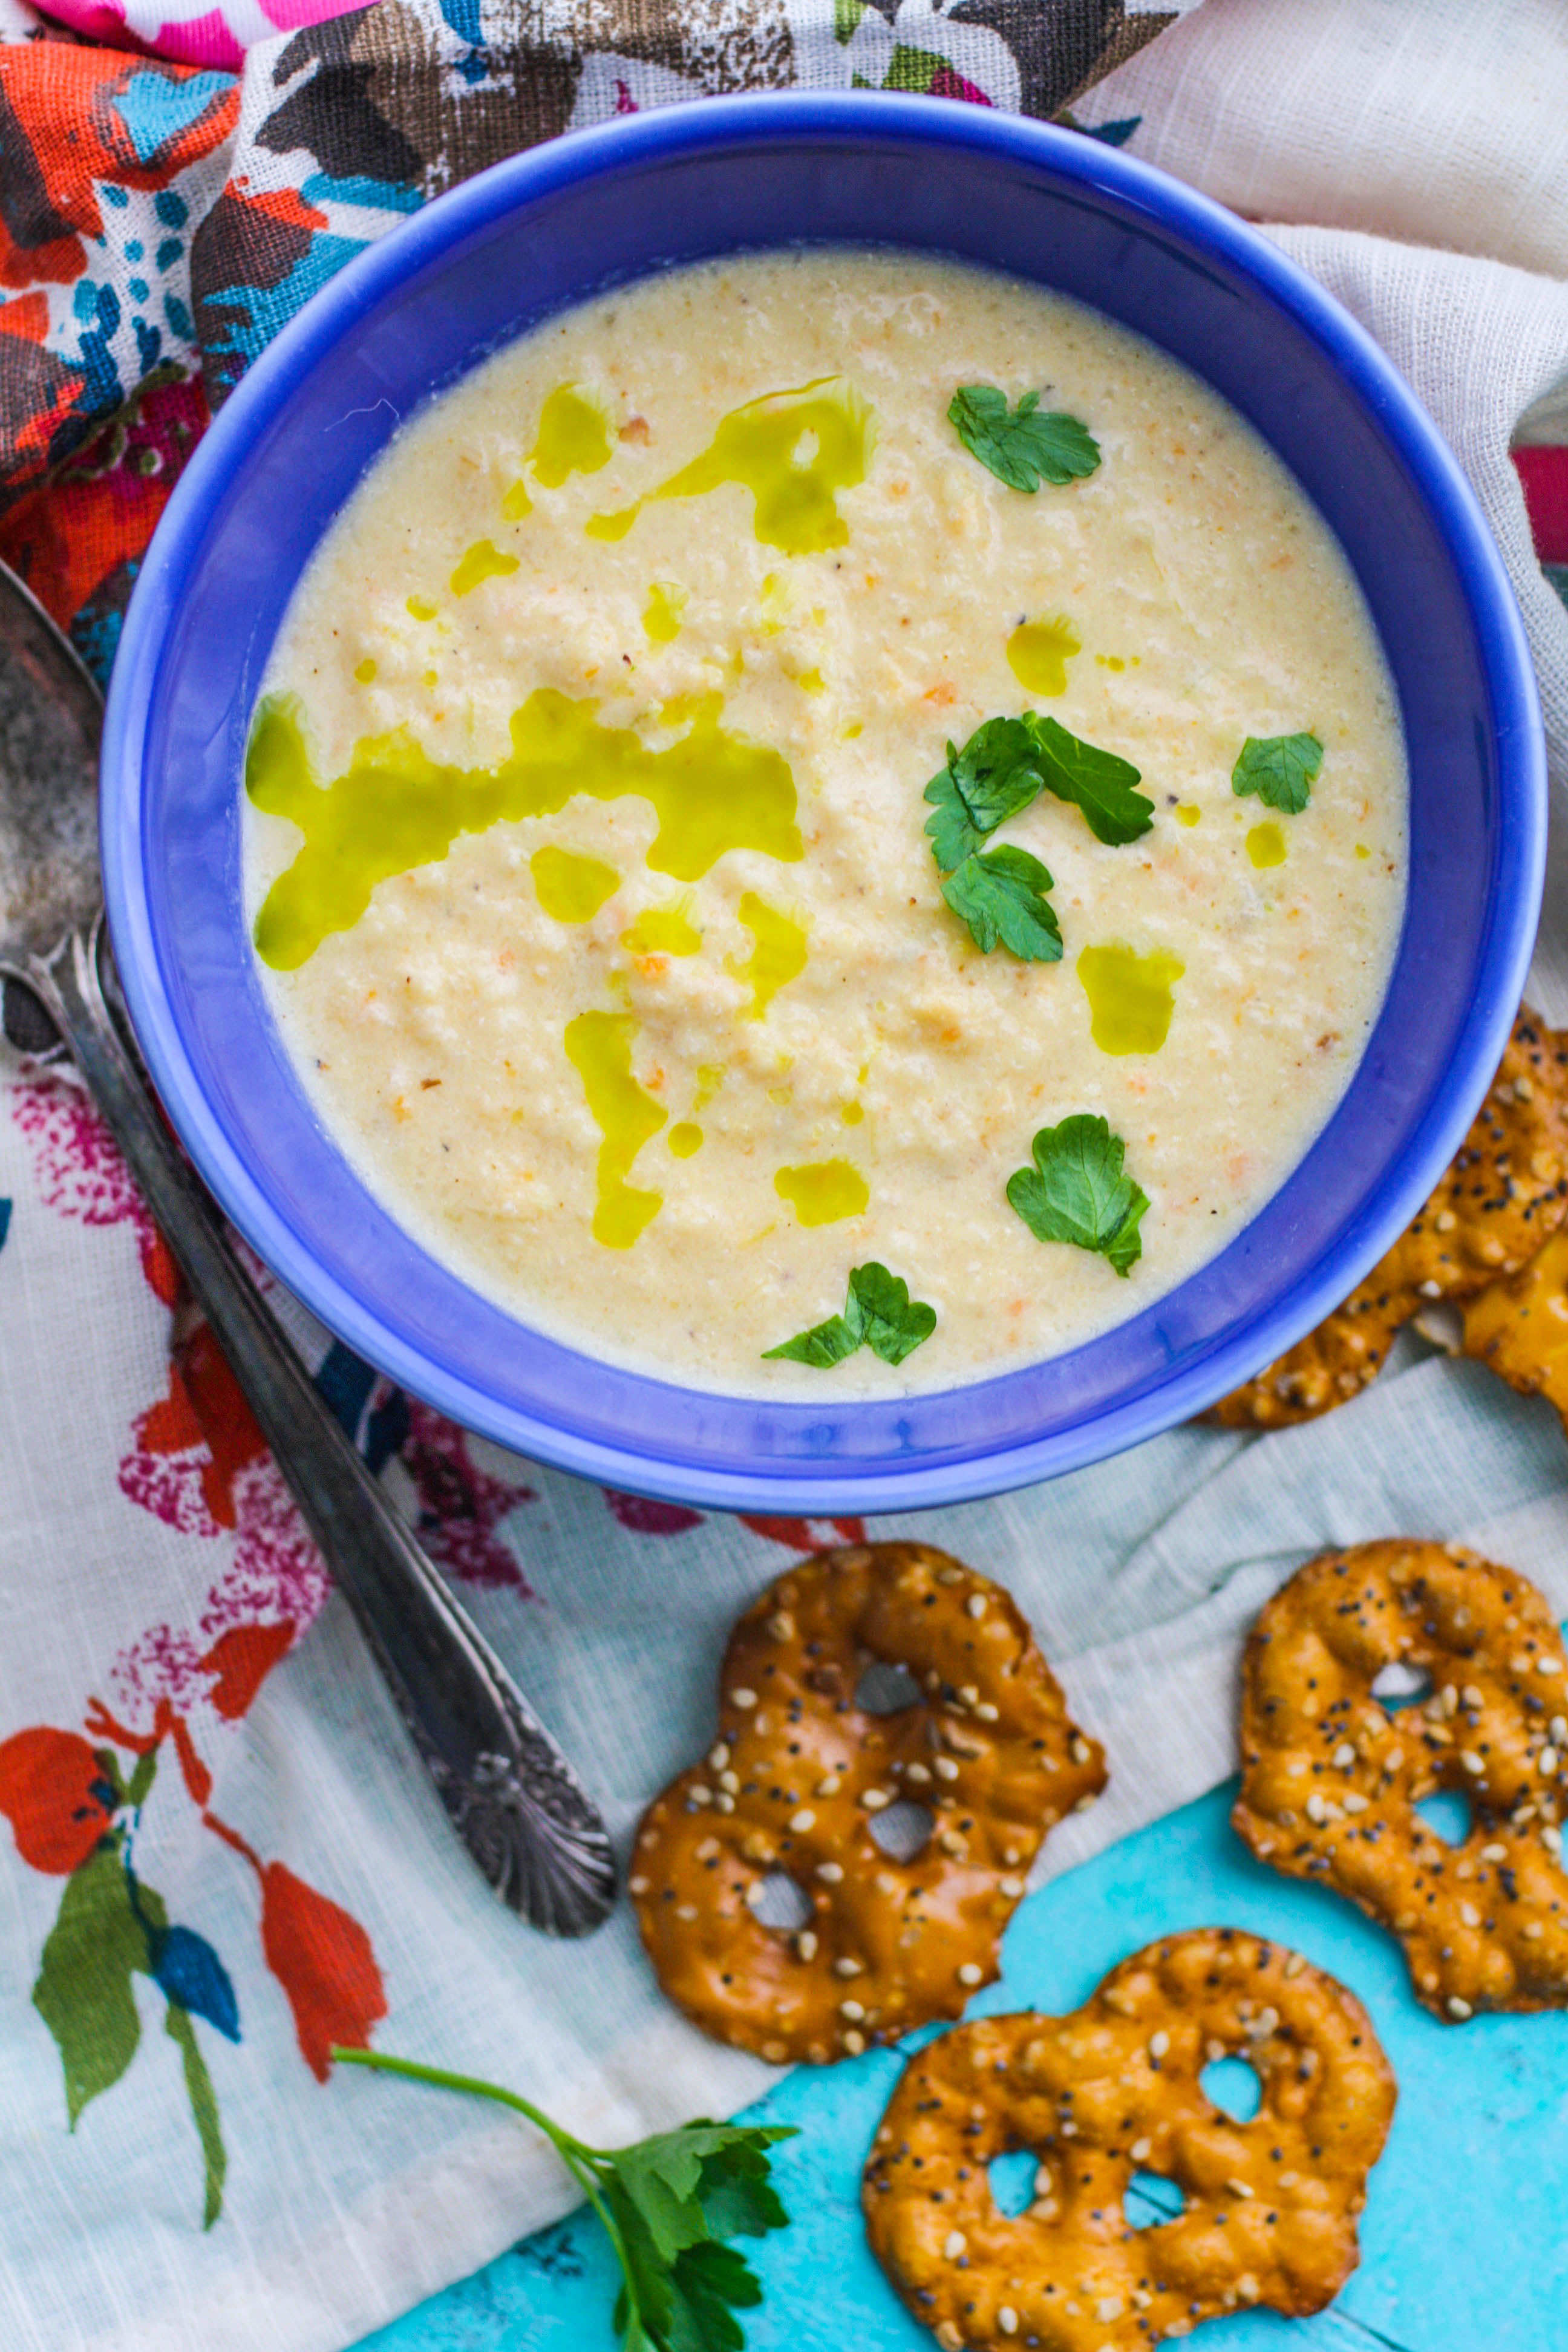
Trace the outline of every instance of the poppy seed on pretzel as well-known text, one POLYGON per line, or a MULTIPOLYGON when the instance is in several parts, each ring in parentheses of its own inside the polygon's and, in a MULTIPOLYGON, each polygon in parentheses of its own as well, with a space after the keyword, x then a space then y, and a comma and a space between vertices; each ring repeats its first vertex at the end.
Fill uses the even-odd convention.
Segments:
POLYGON ((1523 1577, 1459 1549, 1421 1542, 1384 1541, 1352 1547, 1307 1562, 1264 1607, 1249 1636, 1243 1672, 1242 1781, 1232 1823, 1255 1854, 1283 1873, 1335 1886, 1402 1941, 1418 1998, 1439 2017, 1460 2023, 1480 2009, 1531 2011, 1568 2006, 1568 1876, 1562 1868, 1562 1769, 1568 1764, 1568 1676, 1560 1631, 1542 1596, 1523 1577), (1462 1792, 1470 1803, 1472 1826, 1458 1845, 1439 1838, 1416 1808, 1438 1789, 1462 1792), (1391 1714, 1373 1691, 1381 1672, 1394 1664, 1430 1675, 1431 1696, 1391 1714))
POLYGON ((871 2248, 911 2312, 933 2331, 943 2352, 1003 2352, 1009 2344, 1052 2352, 1139 2352, 1225 2313, 1260 2305, 1294 2317, 1321 2310, 1358 2263, 1356 2221, 1396 2103, 1394 2076, 1363 2009, 1344 1988, 1287 1948, 1229 1927, 1173 1934, 1120 1963, 1070 2016, 1001 2015, 958 2026, 910 2059, 877 2131, 861 2192, 871 2248), (1222 2055, 1243 2058, 1258 2074, 1261 2104, 1251 2121, 1237 2122, 1205 2095, 1202 2072, 1222 2055), (1184 2200, 1178 2217, 1145 2229, 1128 2218, 1122 2200, 1139 2172, 1178 2183, 1184 2200), (1030 2202, 1021 2213, 1005 2212, 993 2195, 988 2168, 995 2158, 1021 2150, 1038 2158, 1030 2202))
POLYGON ((826 2063, 959 2013, 973 1990, 994 1978, 1000 1937, 1025 1890, 1026 1874, 1051 1825, 1097 1795, 1107 1778, 1100 1748, 1078 1730, 1026 1622, 1005 1590, 942 1552, 917 1543, 889 1543, 833 1550, 785 1571, 735 1625, 721 1671, 718 1737, 704 1763, 683 1773, 650 1805, 638 1832, 629 1883, 644 1942, 666 1993, 704 2031, 773 2062, 826 2063), (875 1825, 897 1805, 921 1807, 931 1832, 916 1853, 879 1843, 875 1825), (905 1702, 880 1713, 861 1681, 870 1666, 905 1671, 905 1702), (800 1925, 765 1925, 770 1880, 792 1881, 800 1925))

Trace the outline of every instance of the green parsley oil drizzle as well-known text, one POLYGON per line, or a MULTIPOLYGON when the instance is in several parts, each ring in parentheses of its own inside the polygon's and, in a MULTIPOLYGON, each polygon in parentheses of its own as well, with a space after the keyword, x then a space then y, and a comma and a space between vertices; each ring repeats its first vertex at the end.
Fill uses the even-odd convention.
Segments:
POLYGON ((323 787, 314 781, 296 698, 268 696, 258 709, 247 754, 246 784, 254 806, 295 823, 306 837, 291 866, 274 881, 256 919, 255 943, 263 961, 275 970, 298 970, 330 933, 350 929, 364 913, 376 883, 446 856, 460 834, 482 832, 499 821, 558 814, 575 793, 605 801, 636 794, 653 804, 659 828, 646 861, 652 870, 695 883, 728 851, 746 847, 787 863, 804 856, 792 772, 779 752, 723 730, 717 696, 681 707, 679 720, 687 730, 665 749, 651 751, 634 730, 597 724, 598 703, 540 688, 511 715, 511 754, 492 768, 461 769, 434 762, 404 729, 357 742, 348 772, 323 787))
POLYGON ((869 1203, 869 1189, 862 1173, 846 1160, 835 1159, 824 1162, 781 1168, 774 1176, 775 1192, 794 1208, 800 1225, 808 1227, 828 1223, 862 1213, 869 1203))
POLYGON ((1026 691, 1044 697, 1060 696, 1068 687, 1067 661, 1081 650, 1080 644, 1065 617, 1047 622, 1021 624, 1007 639, 1006 656, 1013 674, 1026 691))
POLYGON ((542 404, 537 437, 530 463, 537 484, 547 488, 560 488, 573 472, 590 474, 604 468, 613 452, 608 421, 602 409, 574 384, 569 383, 553 389, 542 404))
POLYGON ((793 554, 822 551, 846 543, 849 530, 837 507, 837 494, 864 481, 871 447, 873 413, 844 378, 826 377, 793 390, 766 394, 723 416, 707 450, 630 508, 593 517, 585 527, 590 536, 609 541, 625 538, 649 499, 694 497, 733 484, 750 491, 755 502, 754 534, 758 541, 793 554))
POLYGON ((573 853, 552 845, 540 849, 531 860, 531 871, 539 902, 545 913, 564 925, 586 924, 619 887, 620 876, 616 868, 593 857, 573 853))
POLYGON ((747 960, 727 959, 725 968, 730 974, 751 987, 753 998, 745 1017, 762 1020, 773 998, 805 970, 807 960, 806 935, 804 926, 767 904, 754 892, 745 892, 739 905, 740 920, 753 934, 754 947, 747 960))
POLYGON ((467 550, 451 574, 448 584, 451 594, 460 597, 469 593, 489 578, 509 576, 519 569, 520 560, 514 555, 499 551, 491 541, 484 540, 475 543, 467 550))
MULTIPOLYGON (((536 484, 546 488, 559 488, 573 472, 592 473, 602 469, 613 452, 608 421, 603 410, 575 384, 570 383, 553 389, 542 404, 536 442, 529 461, 536 484)), ((510 522, 521 521, 531 512, 531 501, 526 481, 520 478, 507 491, 500 505, 503 518, 510 522)))
POLYGON ((588 1108, 603 1137, 597 1162, 597 1199, 592 1227, 594 1238, 608 1248, 629 1249, 663 1204, 662 1194, 632 1187, 626 1180, 638 1151, 665 1124, 668 1114, 631 1075, 631 1053, 639 1024, 630 1015, 592 1011, 574 1017, 563 1032, 566 1055, 582 1079, 588 1108))
POLYGON ((1089 1001, 1093 1043, 1103 1052, 1110 1055, 1148 1055, 1160 1051, 1165 1043, 1174 1008, 1173 984, 1184 976, 1184 963, 1165 950, 1155 950, 1142 957, 1128 946, 1114 944, 1083 949, 1078 961, 1078 975, 1089 1001))
POLYGON ((662 955, 684 958, 699 952, 703 934, 689 919, 689 898, 684 898, 672 908, 647 908, 620 936, 620 944, 636 956, 662 955))
POLYGON ((671 643, 679 635, 684 609, 689 601, 689 592, 674 582, 656 582, 651 584, 647 603, 642 616, 642 625, 649 641, 656 644, 671 643))
POLYGON ((1266 821, 1250 828, 1246 836, 1247 852, 1253 867, 1262 869, 1277 866, 1285 863, 1287 854, 1285 835, 1279 824, 1271 821, 1266 821))

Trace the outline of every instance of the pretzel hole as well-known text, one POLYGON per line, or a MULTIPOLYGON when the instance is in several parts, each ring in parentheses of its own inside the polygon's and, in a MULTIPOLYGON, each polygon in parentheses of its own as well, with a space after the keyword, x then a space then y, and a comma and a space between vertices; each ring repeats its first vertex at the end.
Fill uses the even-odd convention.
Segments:
POLYGON ((1384 1666, 1371 1684, 1372 1696, 1392 1715, 1407 1706, 1418 1704, 1430 1695, 1433 1685, 1431 1674, 1397 1659, 1384 1666))
POLYGON ((1234 2054, 1213 2061, 1202 2072, 1199 2084, 1211 2103, 1239 2124, 1251 2122, 1261 2108, 1262 2086, 1258 2071, 1245 2059, 1234 2054))
POLYGON ((987 2170, 992 2197, 999 2211, 1007 2218, 1019 2218, 1034 2200, 1039 2168, 1035 2153, 1027 2149, 1010 2149, 992 2159, 987 2170))
POLYGON ((927 1807, 911 1800, 902 1799, 870 1818, 867 1825, 873 1842, 892 1861, 910 1863, 926 1848, 934 1829, 934 1815, 927 1807))
POLYGON ((1473 1812, 1469 1799, 1460 1790, 1441 1790, 1417 1801, 1415 1809, 1436 1836, 1450 1846, 1462 1846, 1469 1839, 1473 1825, 1473 1812))
POLYGON ((897 1714, 921 1702, 924 1695, 907 1665, 874 1658, 863 1670, 854 1694, 854 1704, 861 1712, 878 1716, 897 1714))
POLYGON ((1185 2208, 1185 2194, 1179 2183, 1168 2178, 1142 2170, 1133 2173, 1122 2196, 1123 2218, 1131 2228, 1141 2231, 1167 2224, 1180 2218, 1185 2208))
POLYGON ((813 1916, 814 1906, 810 1897, 793 1877, 783 1872, 771 1872, 760 1883, 749 1906, 758 1922, 768 1928, 792 1934, 805 1927, 813 1916))

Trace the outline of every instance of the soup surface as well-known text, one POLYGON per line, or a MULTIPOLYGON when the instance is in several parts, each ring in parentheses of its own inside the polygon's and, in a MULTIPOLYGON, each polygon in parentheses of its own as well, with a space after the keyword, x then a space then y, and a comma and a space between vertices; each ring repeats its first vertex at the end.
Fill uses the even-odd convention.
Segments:
POLYGON ((1226 402, 1099 313, 1002 277, 898 254, 810 250, 674 271, 574 310, 507 348, 403 427, 318 548, 276 643, 247 760, 247 887, 268 1002, 321 1121, 420 1243, 523 1320, 615 1361, 720 1391, 826 1398, 947 1387, 1060 1351, 1140 1311, 1228 1243, 1297 1162, 1342 1096, 1381 1003, 1404 906, 1406 782, 1394 694, 1358 589, 1337 543, 1285 469, 1226 402))

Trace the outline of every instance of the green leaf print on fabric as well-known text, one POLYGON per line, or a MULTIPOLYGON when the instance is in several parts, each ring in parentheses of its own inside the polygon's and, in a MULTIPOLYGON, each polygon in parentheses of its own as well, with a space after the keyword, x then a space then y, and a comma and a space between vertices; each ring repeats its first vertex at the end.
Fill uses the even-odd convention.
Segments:
POLYGON ((221 2214, 223 2188, 226 2171, 226 2153, 222 2137, 216 2099, 189 2012, 172 2001, 166 2013, 165 2031, 180 2050, 184 2081, 205 2160, 204 2230, 210 2229, 221 2214))
POLYGON ((141 2031, 130 1981, 133 1971, 148 1968, 147 1937, 132 1906, 129 1880, 118 1848, 100 1844, 67 1881, 57 1922, 45 1943, 39 1976, 31 1997, 61 2053, 68 2117, 72 2129, 90 2101, 121 2079, 136 2053, 141 2031))
POLYGON ((893 49, 881 86, 884 89, 922 95, 930 94, 933 79, 943 62, 942 58, 931 52, 900 44, 893 49))
POLYGON ((190 2009, 177 1998, 172 1969, 189 1978, 204 2012, 231 2039, 238 2039, 237 2019, 226 1974, 205 1941, 187 1929, 170 1927, 163 1898, 136 1880, 128 1864, 126 1845, 118 1833, 100 1845, 67 1881, 56 1924, 46 1941, 33 2000, 61 2053, 70 2128, 94 2097, 116 2084, 127 2072, 140 2044, 140 2023, 131 1980, 140 1971, 157 1983, 168 2000, 164 2031, 180 2051, 184 2084, 205 2161, 204 2230, 220 2218, 226 2161, 216 2095, 198 2042, 190 2009))

